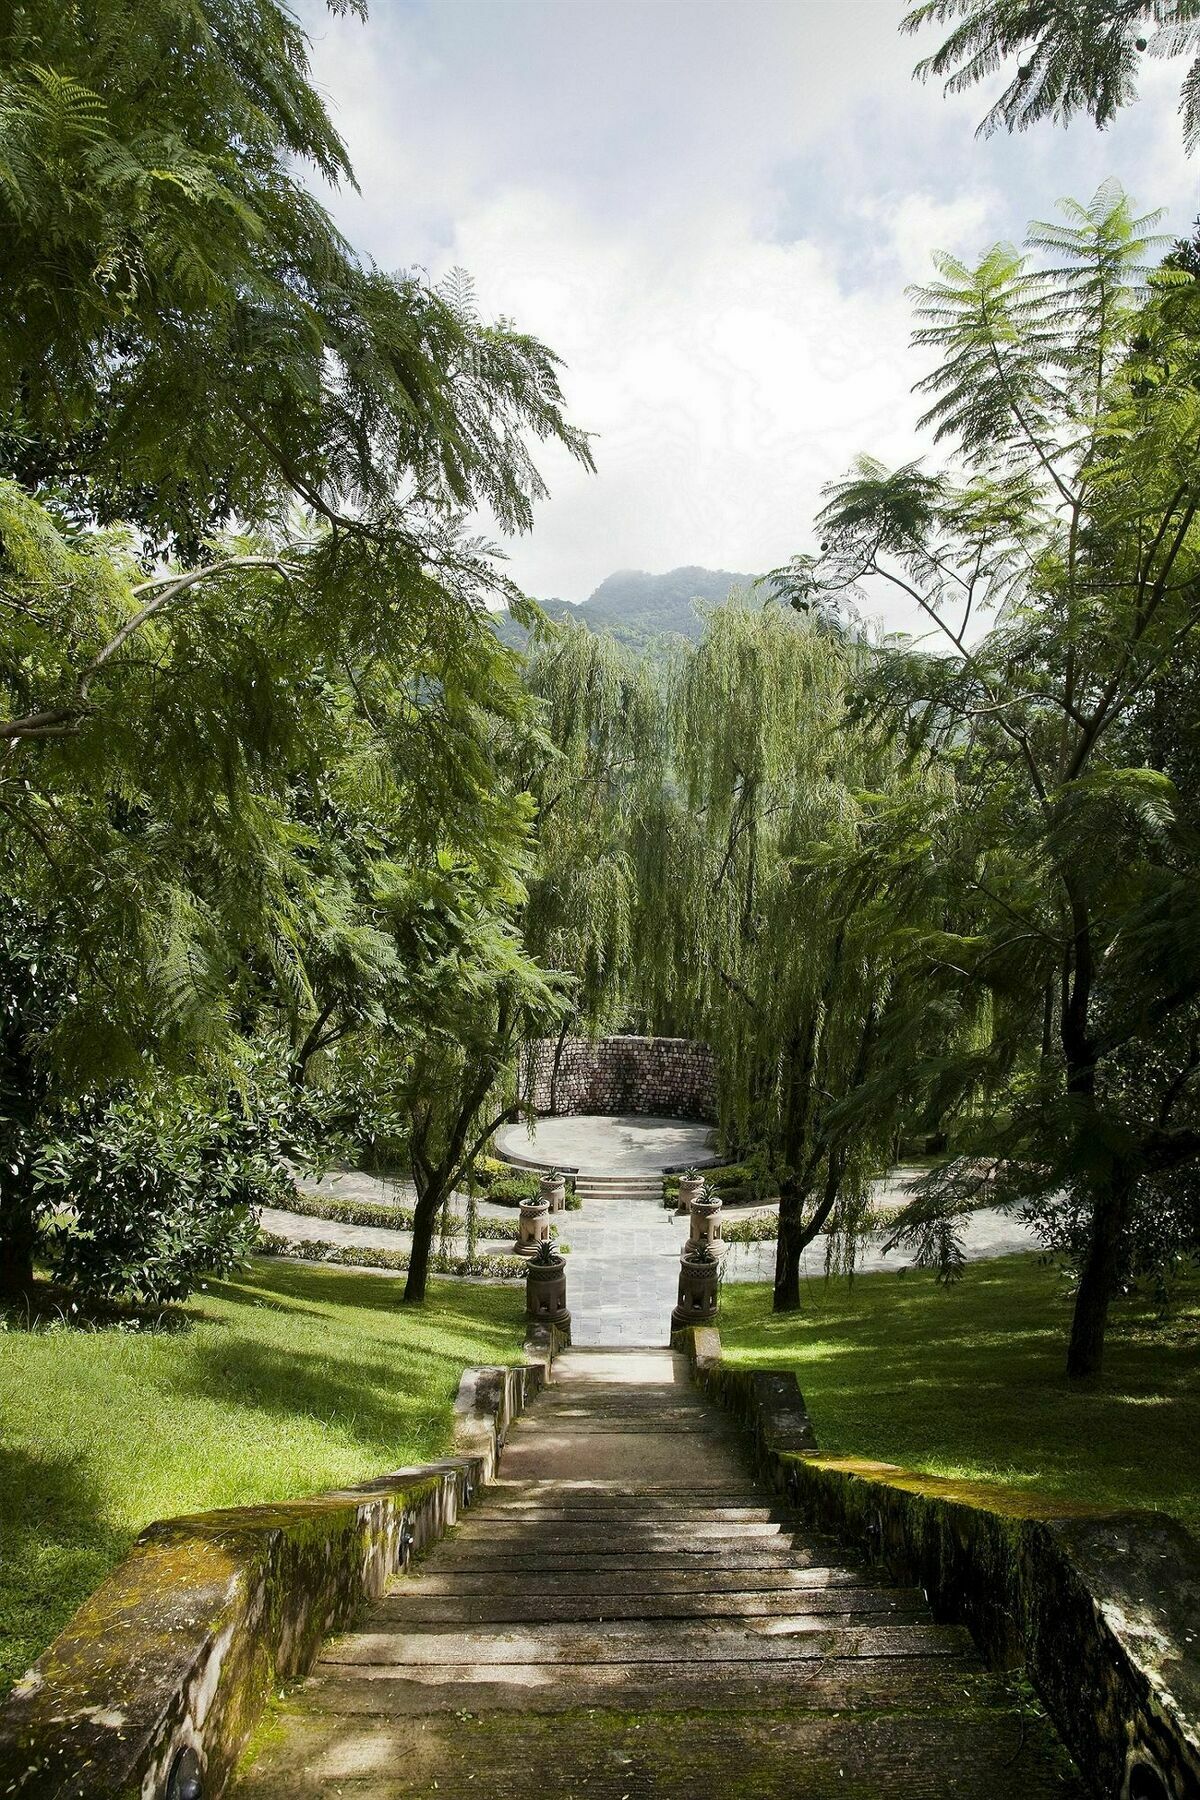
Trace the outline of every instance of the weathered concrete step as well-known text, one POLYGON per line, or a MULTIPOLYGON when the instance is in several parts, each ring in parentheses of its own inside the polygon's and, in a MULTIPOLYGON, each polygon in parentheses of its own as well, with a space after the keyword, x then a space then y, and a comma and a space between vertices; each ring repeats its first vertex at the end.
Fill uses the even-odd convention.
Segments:
POLYGON ((647 1570, 690 1569, 780 1569, 817 1567, 828 1561, 825 1553, 801 1547, 746 1545, 723 1547, 699 1542, 673 1549, 645 1547, 634 1550, 600 1546, 586 1551, 559 1550, 550 1545, 535 1545, 522 1550, 503 1550, 475 1541, 468 1544, 450 1543, 438 1549, 437 1569, 447 1573, 453 1570, 555 1572, 624 1571, 634 1580, 647 1570))
POLYGON ((735 1590, 723 1592, 603 1594, 422 1595, 406 1584, 380 1602, 372 1612, 373 1624, 402 1631, 418 1626, 530 1624, 565 1622, 792 1618, 801 1607, 806 1617, 846 1626, 930 1621, 929 1607, 919 1591, 845 1586, 807 1592, 735 1590))
POLYGON ((296 1696, 297 1704, 322 1712, 395 1716, 488 1709, 551 1712, 594 1706, 687 1708, 713 1706, 715 1695, 722 1710, 786 1705, 820 1710, 976 1708, 1006 1701, 1000 1677, 951 1657, 831 1659, 784 1663, 566 1664, 549 1679, 545 1664, 404 1666, 362 1665, 351 1668, 322 1667, 296 1696))
POLYGON ((683 1487, 663 1486, 644 1490, 609 1482, 565 1479, 541 1482, 499 1483, 487 1490, 487 1509, 505 1510, 506 1506, 542 1506, 589 1509, 600 1506, 605 1509, 624 1508, 639 1513, 660 1506, 680 1507, 708 1512, 727 1506, 757 1505, 778 1506, 778 1498, 771 1488, 749 1481, 742 1487, 702 1488, 690 1483, 683 1487))
MULTIPOLYGON (((807 1593, 865 1585, 862 1571, 847 1567, 792 1568, 773 1565, 705 1568, 652 1565, 639 1566, 634 1577, 638 1594, 807 1593)), ((397 1577, 390 1591, 400 1596, 410 1591, 424 1595, 628 1595, 631 1590, 631 1572, 620 1565, 600 1571, 548 1571, 535 1564, 519 1573, 462 1569, 446 1572, 440 1563, 430 1565, 430 1571, 397 1577)))
POLYGON ((339 1790, 360 1800, 437 1795, 437 1800, 527 1800, 532 1788, 566 1800, 690 1800, 701 1794, 731 1800, 877 1800, 884 1794, 919 1800, 997 1800, 997 1793, 1037 1800, 1080 1793, 1048 1737, 1014 1712, 962 1717, 826 1717, 790 1713, 681 1716, 587 1715, 457 1719, 454 1715, 376 1725, 363 1735, 359 1721, 297 1718, 288 1741, 271 1757, 264 1757, 241 1793, 298 1800, 339 1790))
MULTIPOLYGON (((595 1520, 621 1529, 631 1510, 628 1506, 607 1506, 599 1502, 569 1506, 532 1500, 496 1502, 489 1496, 486 1507, 480 1514, 490 1520, 499 1516, 548 1525, 579 1520, 595 1520)), ((791 1514, 764 1504, 731 1505, 712 1507, 690 1503, 682 1496, 676 1501, 665 1499, 636 1508, 636 1516, 651 1520, 689 1521, 693 1519, 714 1522, 763 1522, 788 1518, 795 1522, 791 1514)))
POLYGON ((432 1666, 469 1663, 504 1665, 510 1662, 533 1664, 671 1662, 687 1659, 714 1664, 743 1661, 770 1663, 826 1657, 974 1656, 969 1637, 961 1628, 926 1624, 841 1626, 816 1616, 797 1614, 742 1627, 722 1624, 708 1628, 688 1622, 660 1621, 648 1628, 605 1622, 455 1631, 415 1626, 393 1631, 368 1629, 338 1637, 327 1646, 319 1666, 373 1664, 432 1666))
MULTIPOLYGON (((667 1519, 622 1521, 619 1528, 622 1541, 632 1548, 645 1544, 655 1547, 701 1540, 715 1543, 783 1538, 789 1541, 798 1531, 794 1524, 781 1521, 726 1520, 715 1521, 697 1517, 676 1522, 667 1519)), ((486 1539, 490 1543, 507 1546, 553 1542, 564 1547, 585 1547, 594 1542, 599 1534, 615 1528, 589 1520, 564 1520, 541 1532, 523 1522, 504 1519, 486 1513, 481 1515, 468 1514, 459 1526, 456 1543, 464 1545, 486 1539)))

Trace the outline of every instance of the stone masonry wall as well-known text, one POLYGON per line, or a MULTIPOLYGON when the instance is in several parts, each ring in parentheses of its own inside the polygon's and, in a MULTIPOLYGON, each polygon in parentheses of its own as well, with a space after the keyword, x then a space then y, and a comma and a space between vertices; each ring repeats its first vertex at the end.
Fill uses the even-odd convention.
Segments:
POLYGON ((580 1038, 565 1039, 555 1074, 557 1039, 542 1039, 526 1046, 526 1075, 532 1074, 532 1103, 542 1115, 588 1114, 637 1114, 712 1122, 716 1111, 715 1059, 709 1046, 684 1039, 619 1036, 592 1041, 580 1038))

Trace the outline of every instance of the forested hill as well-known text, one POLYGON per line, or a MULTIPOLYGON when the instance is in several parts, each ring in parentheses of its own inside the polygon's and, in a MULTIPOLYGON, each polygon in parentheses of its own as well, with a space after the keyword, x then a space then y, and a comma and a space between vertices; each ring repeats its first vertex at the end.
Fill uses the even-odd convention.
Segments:
MULTIPOLYGON (((754 576, 687 565, 656 576, 639 570, 620 570, 608 576, 582 604, 547 598, 539 603, 551 618, 573 618, 595 632, 611 631, 614 638, 640 649, 653 639, 673 633, 696 642, 702 634, 702 624, 693 602, 722 602, 733 588, 748 586, 754 576)), ((522 648, 528 633, 506 613, 496 615, 496 630, 504 643, 522 648)))

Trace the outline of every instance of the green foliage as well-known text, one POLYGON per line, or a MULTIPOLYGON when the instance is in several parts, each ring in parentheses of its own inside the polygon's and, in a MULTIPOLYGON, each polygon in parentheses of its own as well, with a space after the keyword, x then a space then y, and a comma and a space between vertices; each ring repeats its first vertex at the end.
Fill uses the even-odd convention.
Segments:
POLYGON ((516 1207, 522 1203, 537 1200, 540 1191, 537 1176, 512 1173, 493 1181, 488 1191, 488 1198, 497 1204, 516 1207))
POLYGON ((779 1227, 777 1214, 771 1214, 741 1219, 724 1220, 722 1224, 722 1237, 727 1244, 749 1243, 774 1240, 778 1237, 779 1227))
POLYGON ((63 1134, 40 1145, 35 1174, 46 1208, 65 1207, 67 1216, 57 1216, 47 1244, 54 1275, 88 1298, 129 1299, 149 1306, 187 1299, 204 1274, 227 1274, 255 1240, 254 1207, 280 1199, 288 1190, 268 1128, 235 1106, 220 1114, 201 1102, 173 1097, 112 1102, 101 1110, 67 1117, 63 1134))
MULTIPOLYGON (((303 1216, 362 1226, 407 1231, 412 1229, 414 1217, 412 1208, 394 1204, 343 1199, 326 1194, 293 1190, 276 1203, 291 1212, 303 1216)), ((506 1220, 478 1216, 473 1227, 477 1238, 488 1240, 512 1240, 513 1228, 506 1220)), ((452 1212, 447 1215, 447 1232, 454 1237, 463 1233, 467 1225, 466 1215, 452 1212)))
POLYGON ((523 951, 517 930, 533 811, 519 764, 538 735, 512 658, 497 645, 484 608, 492 594, 522 604, 487 545, 464 534, 464 515, 487 509, 505 530, 525 529, 543 488, 530 447, 551 438, 589 464, 587 441, 565 421, 553 354, 510 324, 484 321, 461 271, 435 291, 417 275, 387 276, 356 258, 304 184, 304 164, 333 182, 350 176, 344 151, 309 80, 304 33, 275 0, 152 1, 136 15, 105 0, 63 10, 40 1, 0 17, 0 219, 6 244, 0 377, 0 892, 61 964, 52 1018, 6 1001, 5 1087, 26 1096, 3 1125, 9 1179, 0 1193, 0 1285, 28 1286, 36 1221, 27 1154, 77 1096, 177 1073, 239 1085, 286 1075, 331 1149, 358 1140, 437 1164, 504 1081, 514 1039, 557 995, 523 951), (420 1083, 447 1100, 447 1127, 409 1104, 420 1083), (390 1090, 374 1077, 405 1022, 390 1090))
MULTIPOLYGON (((264 1232, 258 1235, 257 1246, 265 1254, 311 1262, 402 1274, 410 1270, 412 1260, 410 1251, 375 1248, 367 1245, 336 1245, 317 1239, 295 1240, 264 1232)), ((499 1281, 523 1278, 526 1267, 524 1258, 499 1254, 462 1254, 430 1248, 426 1261, 427 1273, 463 1277, 485 1277, 499 1281)))
POLYGON ((958 93, 996 74, 1011 59, 1018 59, 1015 74, 983 119, 979 131, 986 136, 1003 124, 1008 130, 1023 129, 1045 117, 1065 125, 1078 112, 1089 114, 1101 128, 1136 97, 1141 55, 1170 57, 1191 54, 1192 62, 1182 84, 1180 107, 1186 148, 1193 149, 1200 134, 1200 15, 1193 0, 973 0, 923 0, 902 20, 902 29, 913 33, 926 24, 959 20, 937 51, 917 65, 918 76, 944 76, 946 93, 958 93))
POLYGON ((956 452, 949 466, 920 482, 921 502, 896 529, 896 477, 872 463, 829 491, 820 556, 800 559, 794 572, 807 598, 828 604, 889 582, 921 605, 940 637, 940 647, 889 645, 861 668, 853 717, 891 731, 906 767, 925 772, 925 791, 899 789, 863 871, 881 885, 903 877, 943 913, 910 939, 910 979, 956 997, 977 1027, 926 1064, 940 1110, 967 1104, 971 1117, 957 1135, 966 1160, 933 1172, 907 1221, 917 1243, 952 1269, 955 1239, 945 1220, 968 1203, 977 1182, 973 1152, 999 1156, 998 1197, 1023 1206, 1082 1270, 1068 1366, 1078 1375, 1099 1369, 1107 1307, 1121 1272, 1198 1247, 1195 1167, 1200 1148, 1196 1079, 1200 989, 1194 717, 1200 425, 1200 288, 1180 265, 1147 272, 1153 218, 1137 218, 1123 193, 1109 185, 1086 207, 1067 202, 1064 223, 1031 227, 1028 256, 993 249, 973 269, 942 259, 938 284, 918 292, 919 340, 940 355, 924 385, 931 421, 956 452))
POLYGON ((897 1115, 914 1101, 912 1050, 962 1028, 956 1009, 926 992, 918 1002, 903 975, 920 896, 905 884, 902 865, 886 887, 864 879, 860 863, 870 844, 889 831, 890 797, 909 781, 883 735, 846 728, 844 699, 862 656, 856 644, 815 616, 803 621, 780 606, 742 604, 713 614, 705 640, 676 664, 670 695, 671 775, 642 813, 639 835, 643 1003, 650 1015, 715 1046, 721 1139, 752 1154, 756 1184, 781 1196, 778 1304, 797 1304, 800 1252, 824 1228, 834 1257, 849 1260, 866 1215, 868 1184, 890 1159, 897 1115))
POLYGON ((415 275, 386 275, 356 257, 301 178, 304 165, 334 184, 352 178, 345 151, 309 78, 305 34, 276 0, 201 0, 185 9, 154 0, 134 14, 110 0, 65 9, 37 0, 0 20, 0 212, 7 251, 0 357, 0 423, 8 467, 24 485, 62 488, 82 515, 135 522, 151 539, 192 557, 207 531, 232 519, 279 519, 295 498, 326 516, 345 505, 347 518, 411 549, 436 517, 487 506, 506 528, 526 529, 541 486, 526 441, 554 436, 587 462, 586 440, 563 424, 554 356, 511 326, 482 323, 461 273, 436 292, 415 275))

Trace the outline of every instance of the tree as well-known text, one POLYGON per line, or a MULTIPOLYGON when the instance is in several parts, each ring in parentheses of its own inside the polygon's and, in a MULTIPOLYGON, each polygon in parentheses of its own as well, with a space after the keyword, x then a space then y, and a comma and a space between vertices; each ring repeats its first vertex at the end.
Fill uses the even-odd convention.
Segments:
POLYGON ((997 246, 971 269, 943 256, 938 283, 917 291, 918 342, 938 351, 925 422, 953 451, 947 467, 889 469, 868 460, 832 489, 819 525, 823 550, 792 565, 793 595, 803 603, 893 586, 927 613, 940 647, 892 647, 877 655, 862 682, 861 716, 891 724, 908 757, 953 777, 955 798, 926 814, 928 879, 954 885, 967 922, 931 945, 930 979, 950 967, 990 1005, 990 1040, 957 1059, 958 1085, 991 1103, 985 1136, 998 1154, 1006 1190, 1045 1222, 1067 1205, 1080 1271, 1067 1367, 1073 1377, 1099 1372, 1110 1297, 1162 1184, 1186 1180, 1195 1196, 1200 979, 1195 771, 1192 728, 1176 734, 1167 722, 1195 681, 1200 605, 1200 287, 1181 270, 1146 271, 1153 218, 1137 219, 1119 189, 1105 187, 1088 207, 1068 203, 1065 223, 1031 227, 1028 256, 997 246))
MULTIPOLYGON (((237 1080, 276 1032, 296 1077, 354 1023, 382 1017, 380 994, 396 981, 396 946, 375 911, 389 861, 411 873, 458 853, 485 871, 507 868, 514 834, 523 841, 529 810, 507 780, 493 790, 491 736, 523 704, 510 662, 493 646, 484 606, 493 594, 521 604, 487 544, 464 534, 462 514, 486 508, 506 530, 526 528, 542 488, 529 445, 551 437, 590 464, 586 439, 565 421, 554 356, 510 324, 482 321, 464 275, 433 289, 421 277, 385 275, 357 259, 300 181, 298 164, 346 179, 346 156, 308 77, 305 40, 288 11, 266 0, 200 0, 184 14, 154 0, 135 15, 109 0, 63 10, 39 1, 0 18, 0 213, 7 245, 0 356, 0 889, 55 955, 63 1003, 6 1009, 6 1062, 38 1070, 35 1133, 49 1131, 69 1097, 172 1071, 237 1080), (358 838, 336 842, 338 816, 353 816, 358 838)), ((9 1290, 29 1285, 36 1197, 19 1181, 0 1193, 0 1242, 9 1290)))
POLYGON ((149 543, 193 560, 210 531, 236 520, 279 523, 297 499, 326 520, 407 548, 419 566, 430 522, 478 504, 511 530, 526 527, 541 486, 526 440, 555 437, 586 462, 587 444, 563 419, 554 356, 510 325, 483 325, 461 274, 439 291, 415 275, 388 276, 357 258, 300 177, 305 165, 332 183, 353 178, 344 148, 309 78, 306 39, 289 11, 272 0, 199 0, 186 10, 155 0, 133 12, 118 0, 91 0, 70 9, 35 0, 0 19, 0 214, 7 253, 0 323, 0 467, 31 489, 53 486, 86 518, 138 524, 149 543))
POLYGON ((545 628, 535 638, 524 667, 525 683, 539 704, 544 738, 530 743, 523 774, 537 805, 537 853, 522 921, 525 945, 545 966, 571 975, 570 1004, 561 1019, 551 1090, 567 1034, 573 1029, 600 1032, 623 1025, 638 1002, 637 956, 633 928, 639 883, 633 841, 646 799, 662 785, 666 717, 660 685, 648 663, 610 637, 569 624, 545 628))
POLYGON ((518 1056, 526 1041, 554 1027, 565 1004, 563 984, 526 954, 503 901, 471 888, 459 870, 453 894, 444 891, 433 912, 420 919, 421 935, 433 933, 441 952, 421 982, 422 1004, 402 1044, 408 1052, 397 1098, 405 1120, 408 1151, 416 1193, 411 1258, 403 1299, 410 1303, 424 1300, 431 1238, 441 1208, 500 1124, 518 1116, 518 1056))
POLYGON ((1118 111, 1135 99, 1141 54, 1193 57, 1182 87, 1180 108, 1185 145, 1190 153, 1200 136, 1200 7, 1195 0, 925 0, 905 15, 901 28, 913 34, 927 23, 960 20, 936 52, 916 66, 919 77, 944 76, 946 93, 962 92, 998 71, 1010 57, 1020 59, 1013 78, 981 122, 979 133, 989 135, 1003 124, 1008 130, 1023 129, 1047 116, 1064 125, 1078 112, 1090 114, 1101 128, 1110 123, 1118 111))
POLYGON ((642 985, 651 1017, 669 1013, 686 1032, 711 1041, 717 1057, 720 1131, 729 1151, 752 1156, 781 1194, 774 1302, 777 1311, 799 1305, 801 1254, 820 1232, 828 1232, 830 1262, 852 1267, 855 1239, 866 1218, 870 1183, 891 1161, 898 1118, 911 1101, 915 1051, 952 1024, 927 993, 917 1000, 903 977, 906 857, 897 853, 890 885, 862 880, 863 846, 888 829, 884 801, 896 760, 885 740, 847 726, 844 695, 858 652, 845 635, 772 604, 756 607, 747 602, 712 612, 704 640, 677 665, 671 696, 672 758, 667 779, 640 832, 642 985))

